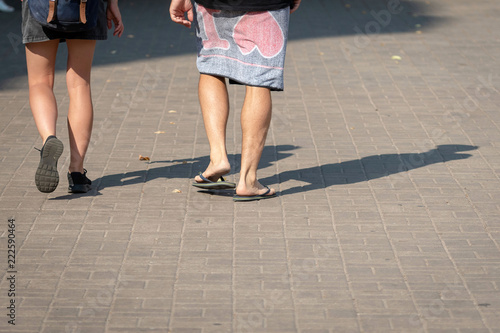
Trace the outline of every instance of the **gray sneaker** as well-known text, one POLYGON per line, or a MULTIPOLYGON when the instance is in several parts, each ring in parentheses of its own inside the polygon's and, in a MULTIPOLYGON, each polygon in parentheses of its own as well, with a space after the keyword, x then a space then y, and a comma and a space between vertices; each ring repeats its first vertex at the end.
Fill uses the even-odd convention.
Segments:
POLYGON ((47 193, 53 192, 57 188, 59 181, 59 177, 57 169, 57 162, 64 149, 63 143, 54 136, 49 136, 46 141, 40 152, 40 162, 36 171, 35 178, 35 182, 37 187, 40 192, 47 193))

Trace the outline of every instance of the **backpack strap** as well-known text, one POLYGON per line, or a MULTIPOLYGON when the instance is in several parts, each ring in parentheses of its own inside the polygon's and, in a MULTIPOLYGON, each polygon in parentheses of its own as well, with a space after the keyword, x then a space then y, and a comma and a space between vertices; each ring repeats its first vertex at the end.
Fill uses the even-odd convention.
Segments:
POLYGON ((80 19, 81 23, 85 24, 87 22, 86 13, 86 6, 87 0, 81 0, 80 3, 80 19))
POLYGON ((52 22, 55 18, 55 14, 57 5, 57 0, 50 0, 49 3, 49 12, 47 17, 47 21, 48 23, 52 22))

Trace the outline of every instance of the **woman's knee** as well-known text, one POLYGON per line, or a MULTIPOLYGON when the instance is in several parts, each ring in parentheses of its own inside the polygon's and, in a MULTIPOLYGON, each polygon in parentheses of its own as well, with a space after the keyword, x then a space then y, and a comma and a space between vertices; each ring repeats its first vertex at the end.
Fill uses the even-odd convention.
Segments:
POLYGON ((33 75, 29 76, 28 80, 28 84, 30 89, 41 88, 47 88, 51 90, 53 89, 54 83, 54 75, 46 74, 48 75, 33 75))
POLYGON ((51 88, 53 87, 55 74, 55 59, 58 47, 58 41, 48 41, 50 42, 32 43, 26 44, 26 56, 28 75, 28 83, 30 87, 41 86, 47 86, 51 88))
POLYGON ((67 87, 70 94, 74 89, 78 90, 82 90, 82 89, 91 91, 90 90, 90 71, 87 73, 78 73, 72 70, 68 70, 66 74, 66 79, 67 87))

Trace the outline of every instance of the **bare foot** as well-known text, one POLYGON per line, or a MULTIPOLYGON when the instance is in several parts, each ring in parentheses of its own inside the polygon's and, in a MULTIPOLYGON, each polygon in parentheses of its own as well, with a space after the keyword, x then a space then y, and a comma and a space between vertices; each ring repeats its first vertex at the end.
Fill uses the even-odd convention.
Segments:
MULTIPOLYGON (((223 162, 216 165, 211 162, 207 168, 202 174, 203 176, 213 182, 217 182, 221 176, 228 174, 231 170, 229 162, 223 162)), ((198 174, 195 178, 195 181, 199 183, 203 183, 204 181, 198 174)))
POLYGON ((268 196, 273 196, 276 194, 276 190, 272 188, 270 190, 268 187, 264 186, 257 181, 255 181, 255 183, 251 185, 247 185, 242 181, 240 180, 236 189, 236 194, 240 196, 252 196, 261 195, 265 194, 269 189, 270 191, 265 195, 268 196))

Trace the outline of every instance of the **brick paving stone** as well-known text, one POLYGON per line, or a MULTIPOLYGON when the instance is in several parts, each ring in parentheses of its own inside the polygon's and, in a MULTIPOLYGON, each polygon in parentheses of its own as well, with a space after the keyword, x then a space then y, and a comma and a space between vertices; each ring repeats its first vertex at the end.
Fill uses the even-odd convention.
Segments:
MULTIPOLYGON (((334 333, 339 332, 500 332, 500 190, 500 117, 497 111, 500 100, 499 54, 498 1, 443 1, 308 1, 292 16, 285 72, 286 91, 273 94, 273 119, 259 169, 260 181, 279 190, 279 198, 259 202, 233 203, 230 191, 213 194, 201 193, 189 185, 210 159, 196 89, 198 79, 193 31, 171 23, 167 4, 159 6, 156 0, 144 0, 140 3, 120 1, 126 28, 125 36, 98 43, 92 78, 95 120, 86 166, 95 188, 85 195, 67 194, 65 174, 69 161, 65 115, 69 102, 64 79, 66 47, 60 46, 54 90, 59 104, 58 135, 67 147, 59 163, 61 184, 51 195, 37 192, 33 179, 41 144, 29 107, 24 51, 19 39, 20 3, 15 14, 3 14, 0 23, 3 67, 0 76, 0 216, 0 242, 4 255, 0 284, 2 309, 8 305, 7 218, 16 219, 16 327, 8 324, 4 313, 0 322, 0 332, 164 332, 334 333), (139 155, 151 157, 150 162, 139 161, 139 155)), ((241 137, 239 111, 245 94, 242 87, 230 86, 231 110, 226 137, 232 170, 228 180, 238 180, 241 137)))

